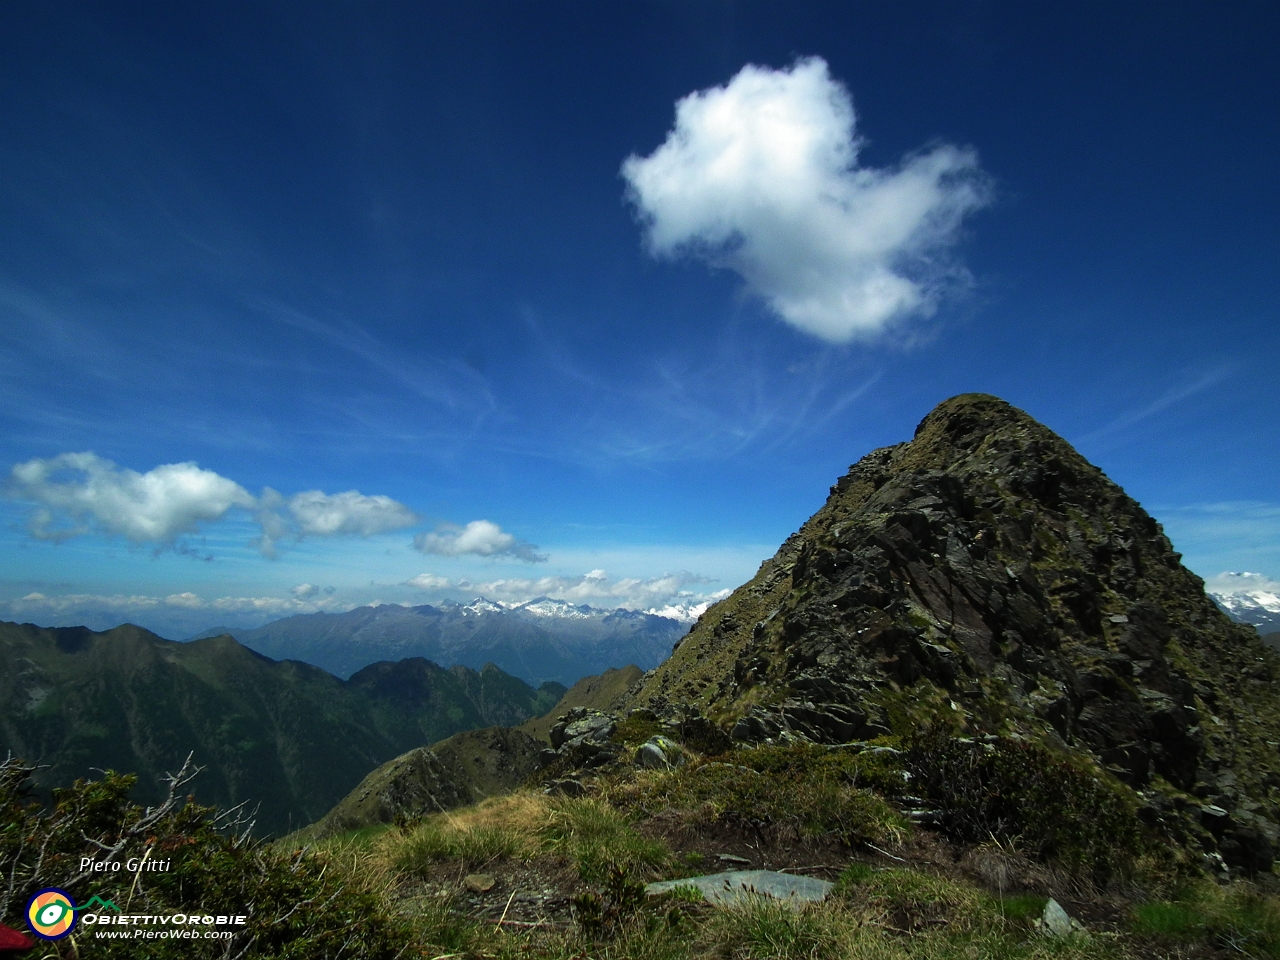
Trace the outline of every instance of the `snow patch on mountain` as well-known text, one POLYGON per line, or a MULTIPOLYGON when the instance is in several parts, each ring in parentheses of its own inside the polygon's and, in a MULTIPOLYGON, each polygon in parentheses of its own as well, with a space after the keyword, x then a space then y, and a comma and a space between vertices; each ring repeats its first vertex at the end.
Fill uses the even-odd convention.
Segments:
POLYGON ((464 615, 482 615, 488 613, 500 613, 505 612, 507 608, 500 604, 489 600, 483 597, 477 597, 469 603, 462 607, 461 610, 464 615))
POLYGON ((543 597, 539 597, 526 603, 514 605, 512 609, 537 617, 581 620, 606 616, 608 611, 594 609, 587 605, 575 605, 566 601, 543 597))
POLYGON ((1262 574, 1249 572, 1226 572, 1210 580, 1206 587, 1210 598, 1235 621, 1255 625, 1261 634, 1280 630, 1280 581, 1273 580, 1262 574))

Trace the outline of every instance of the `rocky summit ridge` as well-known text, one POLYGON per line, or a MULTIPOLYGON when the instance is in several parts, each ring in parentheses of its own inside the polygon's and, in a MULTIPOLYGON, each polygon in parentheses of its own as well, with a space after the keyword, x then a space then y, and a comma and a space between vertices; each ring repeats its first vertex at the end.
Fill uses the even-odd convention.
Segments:
POLYGON ((626 706, 662 712, 692 704, 740 741, 841 743, 942 724, 958 732, 1028 739, 1087 760, 1138 792, 1145 819, 1190 832, 1211 858, 1249 870, 1268 869, 1280 834, 1280 715, 1276 686, 1280 663, 1250 628, 1235 624, 1213 604, 1154 518, 1049 428, 997 397, 971 393, 946 400, 924 418, 911 441, 870 452, 832 487, 827 502, 745 585, 706 612, 668 658, 633 691, 626 706))

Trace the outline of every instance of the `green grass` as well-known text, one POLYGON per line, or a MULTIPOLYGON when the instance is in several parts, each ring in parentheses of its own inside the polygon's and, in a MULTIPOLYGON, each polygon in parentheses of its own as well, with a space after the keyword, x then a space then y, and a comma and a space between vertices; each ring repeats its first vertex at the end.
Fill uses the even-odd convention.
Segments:
POLYGON ((1011 920, 1032 920, 1041 916, 1047 903, 1047 898, 1043 896, 1024 894, 1001 897, 998 901, 999 909, 1004 917, 1011 920))
POLYGON ((1186 888, 1176 899, 1139 904, 1134 910, 1133 929, 1137 933, 1185 943, 1190 943, 1208 939, 1245 956, 1280 958, 1280 901, 1248 884, 1238 883, 1224 888, 1204 881, 1186 888))
POLYGON ((718 911, 707 927, 720 951, 734 957, 766 957, 778 960, 801 960, 840 956, 841 929, 831 911, 797 910, 783 904, 758 898, 753 898, 742 904, 718 911))
POLYGON ((642 713, 638 713, 621 720, 617 725, 610 739, 615 743, 636 747, 645 742, 653 736, 662 732, 661 724, 657 720, 642 713))
POLYGON ((432 864, 444 861, 457 861, 469 869, 476 869, 497 860, 526 856, 530 851, 525 838, 519 830, 497 826, 477 826, 460 829, 442 819, 432 818, 413 831, 398 845, 392 863, 393 867, 401 872, 422 874, 432 864))
POLYGON ((616 866, 637 877, 650 877, 679 863, 665 843, 642 836, 624 813, 600 798, 583 798, 554 801, 528 791, 453 814, 440 814, 427 818, 410 832, 388 831, 383 834, 377 853, 395 872, 426 877, 434 864, 452 862, 472 871, 493 862, 508 859, 529 859, 540 854, 561 855, 573 863, 583 882, 602 883, 616 866))
POLYGON ((806 836, 833 836, 849 845, 901 839, 911 826, 890 804, 858 783, 873 783, 892 778, 900 787, 902 780, 885 755, 862 757, 856 754, 813 747, 768 748, 732 751, 716 761, 692 763, 672 771, 642 775, 634 782, 619 786, 613 797, 620 805, 647 815, 675 808, 693 822, 736 824, 751 827, 789 824, 806 836))
POLYGON ((669 848, 659 841, 647 838, 638 833, 624 814, 601 798, 562 801, 553 808, 550 823, 543 834, 544 850, 563 854, 576 865, 580 877, 587 883, 603 883, 612 867, 621 867, 634 877, 657 875, 658 871, 673 864, 675 859, 669 848))

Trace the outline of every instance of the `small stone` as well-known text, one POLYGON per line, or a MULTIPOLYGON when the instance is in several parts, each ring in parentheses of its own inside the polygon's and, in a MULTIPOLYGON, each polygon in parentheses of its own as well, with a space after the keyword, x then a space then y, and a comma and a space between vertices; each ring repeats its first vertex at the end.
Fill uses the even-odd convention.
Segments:
POLYGON ((491 875, 483 874, 471 874, 465 877, 464 884, 465 888, 474 893, 485 893, 491 890, 495 885, 495 879, 491 875))
POLYGON ((571 778, 567 778, 553 781, 547 786, 544 792, 549 795, 561 795, 572 798, 584 796, 586 792, 586 786, 581 782, 571 778))
POLYGON ((1112 615, 1107 619, 1114 624, 1125 624, 1129 622, 1129 618, 1125 615, 1112 615))
POLYGON ((1043 935, 1056 938, 1063 938, 1075 935, 1083 935, 1087 937, 1087 932, 1080 922, 1070 917, 1057 901, 1050 898, 1046 904, 1041 918, 1035 921, 1035 929, 1043 935))
POLYGON ((668 769, 683 762, 683 755, 679 745, 669 738, 660 735, 652 738, 637 749, 635 756, 635 764, 639 767, 647 769, 668 769))

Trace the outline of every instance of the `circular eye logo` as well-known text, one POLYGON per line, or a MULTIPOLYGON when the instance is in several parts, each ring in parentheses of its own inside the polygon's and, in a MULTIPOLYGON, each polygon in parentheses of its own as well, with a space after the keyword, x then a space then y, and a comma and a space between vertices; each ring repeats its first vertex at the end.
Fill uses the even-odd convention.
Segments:
POLYGON ((47 888, 37 892, 28 902, 26 913, 29 925, 36 936, 49 940, 61 939, 69 934, 76 924, 75 903, 66 892, 57 888, 47 888))

